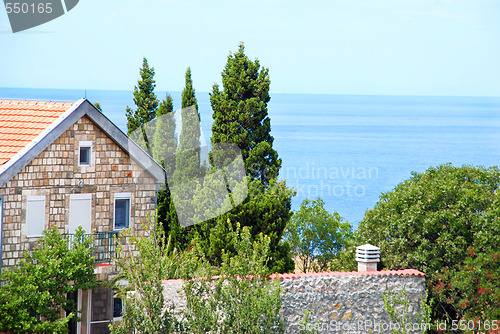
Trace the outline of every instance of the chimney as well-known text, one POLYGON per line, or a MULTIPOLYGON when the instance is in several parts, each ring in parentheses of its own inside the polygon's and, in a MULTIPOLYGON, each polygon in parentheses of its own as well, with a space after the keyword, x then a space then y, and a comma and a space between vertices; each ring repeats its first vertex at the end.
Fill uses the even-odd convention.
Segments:
POLYGON ((377 263, 380 262, 380 248, 369 244, 366 244, 361 246, 356 247, 356 260, 358 263, 358 272, 364 272, 377 271, 377 263))

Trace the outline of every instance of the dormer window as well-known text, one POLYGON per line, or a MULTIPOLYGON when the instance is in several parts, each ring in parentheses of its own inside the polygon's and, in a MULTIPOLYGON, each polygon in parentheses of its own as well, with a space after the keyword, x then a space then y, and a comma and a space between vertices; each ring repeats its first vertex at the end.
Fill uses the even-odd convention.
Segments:
POLYGON ((79 144, 79 166, 91 166, 92 162, 92 142, 82 141, 79 144))

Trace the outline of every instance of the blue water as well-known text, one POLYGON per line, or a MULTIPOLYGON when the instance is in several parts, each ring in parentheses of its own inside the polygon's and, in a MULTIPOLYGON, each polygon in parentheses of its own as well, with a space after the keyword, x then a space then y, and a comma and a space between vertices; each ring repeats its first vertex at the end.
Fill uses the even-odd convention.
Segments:
MULTIPOLYGON (((366 211, 375 205, 381 193, 389 191, 398 184, 411 176, 411 171, 424 172, 428 167, 450 162, 458 166, 465 164, 491 166, 500 164, 500 98, 474 97, 430 97, 374 96, 302 95, 273 94, 269 107, 274 145, 283 161, 283 166, 280 175, 298 192, 293 201, 293 209, 298 209, 303 199, 320 197, 324 199, 327 210, 338 212, 356 227, 366 211)), ((72 101, 85 96, 92 102, 99 102, 105 114, 119 127, 126 132, 125 109, 127 105, 133 107, 132 91, 61 90, 0 88, 0 98, 12 98, 72 101)), ((197 93, 202 122, 202 128, 208 142, 212 120, 208 93, 197 93)), ((180 108, 180 92, 172 92, 175 108, 180 108)), ((166 92, 158 92, 159 98, 164 98, 166 92)))

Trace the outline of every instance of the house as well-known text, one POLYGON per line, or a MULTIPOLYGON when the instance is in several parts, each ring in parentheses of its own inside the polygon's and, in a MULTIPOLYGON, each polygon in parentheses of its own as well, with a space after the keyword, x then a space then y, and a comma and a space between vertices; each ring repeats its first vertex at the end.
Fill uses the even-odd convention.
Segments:
MULTIPOLYGON (((80 224, 86 232, 95 235, 96 257, 95 272, 99 280, 105 280, 115 273, 116 268, 110 264, 114 245, 113 237, 124 228, 130 228, 136 233, 141 234, 141 224, 155 211, 157 190, 164 181, 165 176, 163 168, 130 139, 85 98, 72 103, 0 100, 0 270, 13 266, 22 258, 24 251, 32 248, 44 229, 56 225, 61 233, 72 235, 80 224)), ((113 318, 113 291, 102 287, 88 291, 78 291, 78 304, 86 309, 83 319, 71 332, 77 333, 108 333, 107 325, 113 318)))

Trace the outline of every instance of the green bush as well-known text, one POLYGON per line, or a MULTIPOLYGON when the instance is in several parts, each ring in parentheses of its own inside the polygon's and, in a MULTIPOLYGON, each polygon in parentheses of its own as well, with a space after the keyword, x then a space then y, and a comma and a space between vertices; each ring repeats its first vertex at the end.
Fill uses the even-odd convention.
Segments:
POLYGON ((93 240, 85 236, 81 226, 76 232, 70 248, 67 240, 58 232, 58 228, 54 226, 44 232, 43 237, 39 239, 35 248, 32 252, 25 252, 25 259, 20 261, 17 266, 2 273, 2 278, 6 282, 0 289, 0 331, 15 333, 68 333, 68 322, 73 319, 77 320, 79 311, 75 303, 69 296, 76 294, 79 289, 87 290, 97 286, 94 273, 93 240), (66 317, 61 317, 61 311, 66 313, 66 317))
POLYGON ((236 255, 223 251, 221 267, 212 267, 199 242, 195 239, 192 248, 182 252, 172 247, 166 238, 160 223, 154 224, 155 219, 151 219, 149 224, 145 225, 146 236, 141 237, 132 235, 128 230, 122 235, 121 252, 127 249, 135 249, 137 256, 122 256, 116 261, 121 273, 114 281, 127 280, 129 285, 117 287, 125 305, 123 319, 117 326, 109 325, 112 333, 226 333, 279 333, 284 331, 279 312, 281 300, 279 280, 270 280, 269 271, 266 262, 269 257, 269 237, 260 235, 254 242, 248 227, 229 231, 228 235, 235 247, 236 255), (185 278, 183 289, 187 300, 187 308, 181 312, 164 298, 162 280, 185 278))
POLYGON ((195 279, 186 281, 184 287, 187 300, 187 308, 184 314, 188 333, 284 333, 284 327, 279 314, 281 302, 281 290, 278 279, 270 280, 268 269, 266 262, 268 258, 270 241, 269 237, 260 235, 257 241, 252 242, 252 238, 248 227, 241 229, 237 224, 237 229, 231 232, 231 236, 234 240, 236 255, 232 256, 224 251, 222 258, 222 265, 218 273, 221 277, 215 278, 211 277, 215 272, 209 273, 205 279, 195 279))
POLYGON ((438 167, 429 168, 425 173, 414 173, 410 179, 400 184, 391 192, 381 195, 380 200, 374 208, 366 212, 357 232, 365 241, 380 247, 383 264, 387 269, 400 269, 413 268, 427 273, 427 285, 433 320, 453 320, 500 319, 500 233, 500 201, 499 197, 500 171, 497 167, 486 168, 482 167, 442 165, 438 167))

